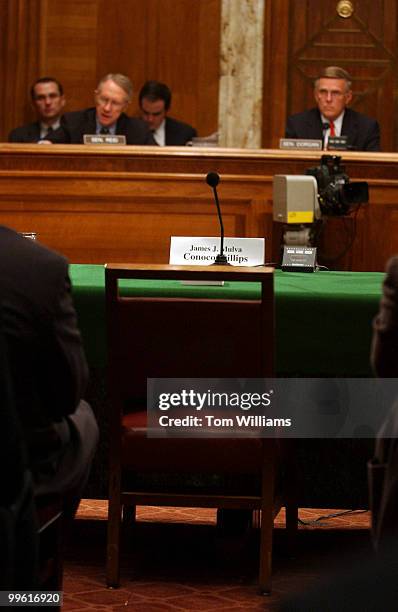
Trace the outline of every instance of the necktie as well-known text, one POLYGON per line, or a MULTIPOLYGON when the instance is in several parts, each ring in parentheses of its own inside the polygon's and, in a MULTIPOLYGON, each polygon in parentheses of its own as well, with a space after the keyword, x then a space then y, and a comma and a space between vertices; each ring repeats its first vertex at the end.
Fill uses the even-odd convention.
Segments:
POLYGON ((45 135, 46 136, 52 135, 50 134, 54 131, 52 127, 50 126, 49 126, 45 135))
POLYGON ((100 131, 100 134, 108 134, 110 133, 108 128, 104 127, 102 127, 100 131))
POLYGON ((336 136, 334 122, 332 121, 330 121, 330 137, 334 137, 336 136))

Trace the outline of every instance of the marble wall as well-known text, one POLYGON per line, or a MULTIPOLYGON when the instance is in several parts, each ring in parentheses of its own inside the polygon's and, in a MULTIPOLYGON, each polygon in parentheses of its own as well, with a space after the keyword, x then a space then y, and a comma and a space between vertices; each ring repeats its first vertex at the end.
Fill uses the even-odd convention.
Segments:
POLYGON ((219 145, 228 147, 261 148, 263 67, 264 17, 265 0, 222 0, 221 28, 220 71, 219 115, 219 145))

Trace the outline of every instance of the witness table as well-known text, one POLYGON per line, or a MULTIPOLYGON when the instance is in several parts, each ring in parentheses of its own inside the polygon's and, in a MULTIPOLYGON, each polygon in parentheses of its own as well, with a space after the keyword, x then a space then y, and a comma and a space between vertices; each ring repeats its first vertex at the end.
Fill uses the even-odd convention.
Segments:
MULTIPOLYGON (((275 271, 276 342, 276 370, 278 375, 293 376, 370 376, 369 358, 372 319, 377 312, 383 278, 381 273, 340 272, 290 273, 275 271)), ((97 265, 71 265, 71 272, 74 298, 89 362, 93 367, 104 367, 106 362, 104 267, 97 265)), ((136 280, 126 290, 131 295, 151 297, 198 296, 231 299, 254 299, 259 293, 259 285, 255 283, 227 283, 222 287, 183 286, 175 281, 160 282, 136 280)))

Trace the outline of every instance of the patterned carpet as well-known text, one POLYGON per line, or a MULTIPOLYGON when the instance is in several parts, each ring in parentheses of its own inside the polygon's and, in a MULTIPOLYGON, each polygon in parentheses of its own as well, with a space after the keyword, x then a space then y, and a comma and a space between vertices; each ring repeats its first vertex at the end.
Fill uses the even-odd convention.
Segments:
POLYGON ((124 546, 121 570, 121 588, 113 590, 105 588, 106 501, 83 500, 65 554, 64 589, 64 610, 79 612, 125 610, 137 612, 181 612, 191 610, 201 612, 226 611, 230 612, 257 611, 276 611, 287 594, 301 591, 315 583, 347 554, 355 549, 370 554, 369 531, 369 513, 359 512, 321 519, 312 524, 313 520, 339 511, 319 509, 300 509, 300 519, 306 523, 300 526, 295 557, 288 555, 285 537, 283 512, 277 517, 274 542, 273 575, 273 591, 269 597, 259 596, 256 586, 256 576, 258 569, 258 530, 253 530, 242 535, 221 536, 215 526, 215 510, 202 509, 157 508, 143 507, 137 510, 138 522, 124 546))

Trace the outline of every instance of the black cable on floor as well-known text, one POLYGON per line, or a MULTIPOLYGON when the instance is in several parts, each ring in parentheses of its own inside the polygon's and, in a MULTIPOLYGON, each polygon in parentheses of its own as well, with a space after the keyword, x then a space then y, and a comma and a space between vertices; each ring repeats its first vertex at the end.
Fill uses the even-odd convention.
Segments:
POLYGON ((347 515, 351 515, 355 514, 366 513, 370 510, 363 509, 359 510, 349 509, 350 510, 345 510, 334 513, 327 515, 320 516, 315 519, 309 520, 310 521, 305 521, 299 518, 298 521, 299 524, 308 526, 317 524, 320 521, 347 515))

